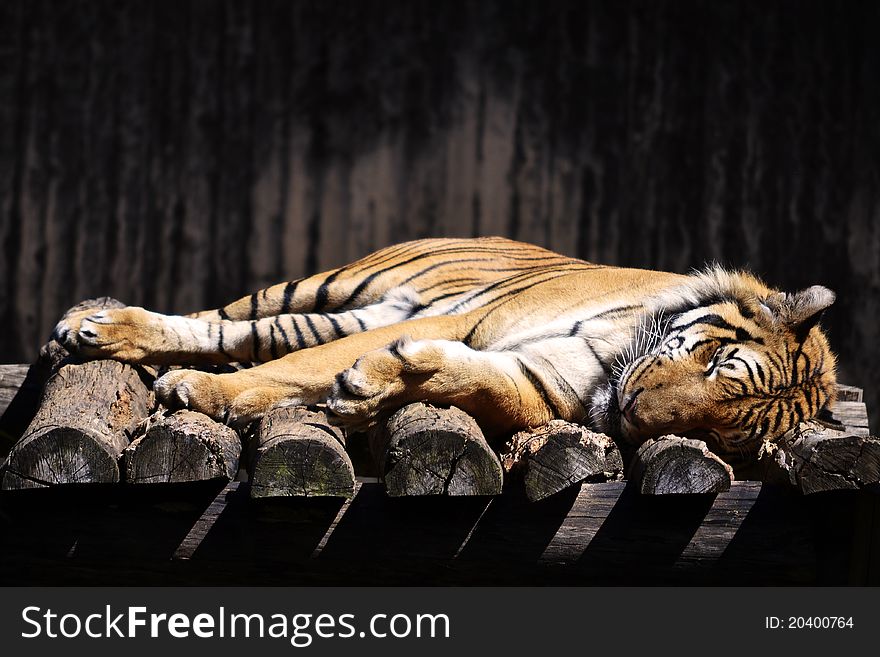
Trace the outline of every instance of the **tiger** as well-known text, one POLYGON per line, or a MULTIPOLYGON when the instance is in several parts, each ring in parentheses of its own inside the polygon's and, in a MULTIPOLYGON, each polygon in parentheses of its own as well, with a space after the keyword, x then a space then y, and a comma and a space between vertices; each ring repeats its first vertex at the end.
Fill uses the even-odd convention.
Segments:
POLYGON ((188 408, 234 426, 247 425, 278 405, 323 405, 341 425, 364 429, 405 404, 419 401, 439 406, 455 406, 473 416, 488 438, 495 439, 557 419, 580 423, 632 446, 666 434, 703 438, 719 453, 742 454, 774 441, 800 423, 819 414, 836 395, 835 357, 818 320, 836 298, 830 289, 818 285, 790 294, 770 288, 751 273, 714 266, 684 274, 596 264, 503 237, 422 239, 386 247, 346 266, 263 289, 220 308, 182 316, 164 315, 135 306, 70 312, 54 327, 53 338, 84 359, 110 358, 133 364, 188 365, 252 362, 254 366, 220 374, 197 369, 171 369, 153 383, 157 399, 171 409, 188 408))

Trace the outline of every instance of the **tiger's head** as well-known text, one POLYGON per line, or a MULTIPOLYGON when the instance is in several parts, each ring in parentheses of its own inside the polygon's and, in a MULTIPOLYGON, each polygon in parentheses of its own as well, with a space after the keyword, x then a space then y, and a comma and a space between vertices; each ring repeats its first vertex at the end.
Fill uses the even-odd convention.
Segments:
POLYGON ((771 290, 750 275, 717 269, 695 275, 677 299, 662 299, 638 331, 633 346, 608 383, 596 392, 593 401, 598 428, 633 444, 668 433, 703 438, 718 452, 747 454, 780 437, 797 424, 816 415, 835 395, 835 358, 817 320, 835 298, 833 291, 818 285, 790 295, 771 290))

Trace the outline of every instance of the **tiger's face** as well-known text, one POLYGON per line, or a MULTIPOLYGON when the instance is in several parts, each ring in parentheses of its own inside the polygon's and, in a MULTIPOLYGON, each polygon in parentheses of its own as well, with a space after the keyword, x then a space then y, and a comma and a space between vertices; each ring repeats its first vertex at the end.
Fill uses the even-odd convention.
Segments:
POLYGON ((662 328, 656 327, 648 348, 624 365, 616 377, 597 393, 593 402, 601 406, 600 427, 633 444, 669 433, 706 439, 715 451, 743 453, 758 449, 763 442, 775 440, 800 422, 814 416, 833 397, 835 389, 835 359, 817 323, 822 311, 834 301, 834 293, 817 285, 794 295, 777 294, 764 298, 726 300, 675 314, 662 328))

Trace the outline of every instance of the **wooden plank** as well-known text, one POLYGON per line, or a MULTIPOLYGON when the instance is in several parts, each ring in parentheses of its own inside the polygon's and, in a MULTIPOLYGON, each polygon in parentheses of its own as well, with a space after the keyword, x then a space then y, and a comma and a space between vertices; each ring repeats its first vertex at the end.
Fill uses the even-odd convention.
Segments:
POLYGON ((863 402, 863 390, 860 388, 843 384, 838 384, 837 389, 837 396, 836 398, 838 402, 863 402))
POLYGON ((239 489, 241 482, 230 481, 218 494, 191 529, 174 552, 172 558, 178 560, 186 560, 191 559, 211 529, 226 509, 229 501, 239 489))
POLYGON ((6 364, 0 366, 0 416, 6 411, 27 376, 28 366, 19 364, 6 364))
POLYGON ((860 435, 870 435, 869 419, 865 403, 854 401, 837 401, 831 409, 831 412, 834 419, 844 425, 847 429, 860 435))
POLYGON ((865 569, 853 556, 858 496, 876 494, 844 490, 805 497, 754 482, 734 482, 729 491, 715 495, 643 496, 622 482, 581 485, 532 504, 523 496, 389 498, 378 483, 362 483, 350 502, 325 498, 249 500, 246 485, 233 482, 219 493, 215 486, 196 515, 191 509, 195 489, 157 487, 139 488, 137 497, 101 489, 101 495, 75 489, 58 498, 56 490, 0 492, 0 547, 4 555, 0 568, 4 581, 24 584, 57 578, 68 583, 108 582, 124 573, 128 584, 150 581, 240 584, 847 584, 852 570, 865 569))

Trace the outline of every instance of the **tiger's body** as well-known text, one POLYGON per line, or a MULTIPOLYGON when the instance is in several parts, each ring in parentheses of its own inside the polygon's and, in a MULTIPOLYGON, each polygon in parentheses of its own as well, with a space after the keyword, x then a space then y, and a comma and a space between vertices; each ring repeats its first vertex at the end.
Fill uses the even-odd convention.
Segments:
POLYGON ((184 317, 162 315, 134 307, 69 314, 56 326, 55 338, 84 356, 154 364, 201 364, 238 361, 268 361, 252 368, 218 376, 194 370, 174 370, 154 384, 159 399, 173 407, 185 406, 232 423, 250 422, 278 403, 324 404, 345 423, 360 425, 414 400, 457 406, 474 416, 490 437, 560 418, 587 424, 633 443, 670 432, 701 436, 721 452, 753 450, 815 414, 834 396, 834 357, 816 321, 835 295, 819 286, 788 296, 769 288, 750 275, 716 269, 691 275, 602 266, 559 255, 535 246, 498 238, 421 240, 386 248, 345 267, 257 292, 223 308, 184 317))

